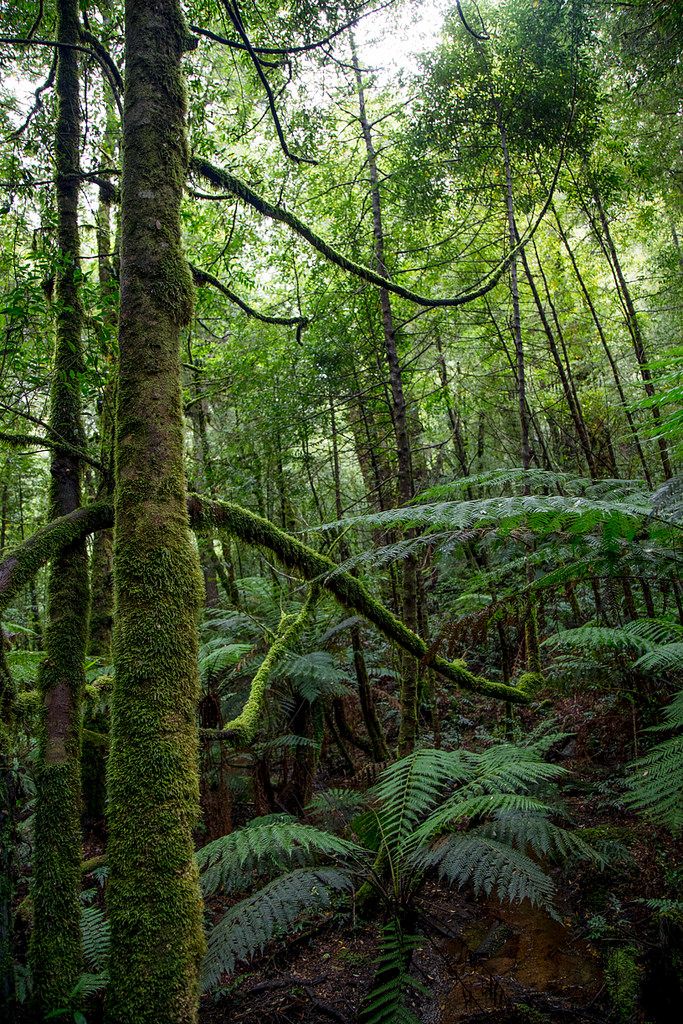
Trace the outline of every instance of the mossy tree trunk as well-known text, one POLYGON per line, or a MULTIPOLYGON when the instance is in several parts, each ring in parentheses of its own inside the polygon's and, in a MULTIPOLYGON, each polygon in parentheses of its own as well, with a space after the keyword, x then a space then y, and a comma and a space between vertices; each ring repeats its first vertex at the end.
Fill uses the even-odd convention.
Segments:
MULTIPOLYGON (((114 416, 116 381, 116 335, 118 324, 118 288, 113 249, 115 245, 112 228, 112 209, 117 192, 109 179, 103 176, 99 185, 99 198, 96 216, 96 234, 100 296, 103 308, 103 331, 102 354, 105 366, 105 382, 98 404, 98 422, 100 438, 100 459, 103 469, 98 482, 98 495, 109 499, 113 497, 114 416)), ((90 568, 92 597, 87 654, 104 665, 110 665, 113 618, 113 529, 97 531, 93 538, 90 568)), ((101 825, 104 819, 106 795, 106 744, 93 742, 89 733, 107 734, 109 726, 109 716, 101 701, 86 700, 82 749, 82 780, 84 821, 91 826, 101 825)), ((115 164, 117 126, 114 97, 111 88, 104 83, 105 129, 102 150, 108 167, 115 164)), ((106 24, 111 22, 111 10, 108 2, 103 9, 106 24)))
POLYGON ((185 125, 186 103, 181 57, 190 44, 178 2, 171 0, 127 0, 125 15, 126 55, 123 146, 120 353, 116 431, 114 684, 109 765, 109 909, 112 933, 112 953, 106 1015, 109 1024, 189 1024, 197 1019, 199 968, 204 949, 201 900, 191 834, 199 815, 198 752, 196 711, 199 689, 197 666, 197 617, 204 598, 201 570, 189 530, 184 472, 179 350, 180 330, 190 320, 193 298, 192 280, 180 243, 180 207, 187 167, 185 125))
POLYGON ((13 907, 16 870, 14 852, 16 844, 16 816, 15 771, 13 761, 15 707, 16 689, 6 661, 4 633, 0 622, 0 1016, 5 1024, 14 1024, 16 1007, 14 979, 14 922, 13 907))
MULTIPOLYGON (((31 961, 36 1009, 38 1015, 66 1006, 82 966, 80 923, 81 848, 80 713, 84 681, 84 663, 89 607, 89 584, 85 539, 64 549, 50 565, 45 643, 46 658, 39 673, 38 684, 42 698, 36 785, 33 887, 34 925, 31 944, 31 961)), ((81 504, 81 468, 75 451, 84 449, 79 380, 83 367, 81 343, 82 313, 79 291, 78 181, 80 129, 78 52, 70 47, 79 41, 78 0, 58 0, 57 37, 60 43, 57 74, 58 112, 55 139, 59 258, 56 275, 56 350, 50 400, 51 431, 66 442, 70 450, 55 450, 52 455, 49 506, 51 520, 74 511, 81 504)))

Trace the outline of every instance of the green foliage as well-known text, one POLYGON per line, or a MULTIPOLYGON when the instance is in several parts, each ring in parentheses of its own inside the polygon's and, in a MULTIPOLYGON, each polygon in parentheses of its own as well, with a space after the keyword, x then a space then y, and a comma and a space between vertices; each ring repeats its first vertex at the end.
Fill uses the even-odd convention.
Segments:
POLYGON ((605 980, 608 992, 616 1017, 620 1024, 631 1024, 636 1019, 637 1005, 641 971, 637 961, 637 953, 634 946, 625 946, 613 951, 607 958, 605 973, 605 980))
POLYGON ((210 991, 215 988, 223 974, 232 972, 239 963, 247 960, 265 948, 266 944, 276 937, 285 937, 299 924, 303 916, 311 916, 331 908, 335 895, 349 891, 352 884, 348 874, 335 868, 325 867, 314 868, 302 867, 276 878, 255 894, 241 901, 229 910, 209 933, 202 977, 203 991, 210 991))
MULTIPOLYGON (((383 770, 376 785, 366 795, 367 807, 351 823, 363 846, 282 815, 258 820, 205 846, 197 855, 205 895, 243 891, 271 877, 263 889, 234 905, 210 932, 203 982, 208 990, 216 987, 222 975, 292 927, 305 915, 310 918, 328 909, 335 894, 345 894, 359 881, 379 900, 386 925, 374 987, 366 1008, 369 1022, 409 1019, 403 1006, 405 987, 413 984, 407 969, 415 941, 403 923, 411 917, 414 900, 430 872, 455 886, 470 886, 475 893, 494 894, 505 903, 526 900, 552 911, 554 885, 543 863, 578 858, 601 862, 600 856, 579 834, 554 823, 553 818, 562 814, 554 787, 566 772, 541 757, 558 736, 549 734, 526 748, 502 744, 477 754, 466 751, 420 750, 383 770), (319 867, 320 861, 333 861, 333 867, 319 867)), ((358 806, 358 794, 349 800, 334 790, 327 798, 329 808, 358 806)), ((317 798, 314 809, 322 807, 324 797, 317 798)))
POLYGON ((300 822, 286 814, 264 819, 254 819, 248 825, 201 848, 196 855, 201 875, 202 889, 206 897, 219 890, 228 893, 244 890, 255 879, 261 879, 291 868, 313 864, 321 858, 345 859, 351 861, 362 854, 362 850, 353 843, 300 822))
POLYGON ((409 972, 407 968, 413 953, 419 946, 421 941, 420 937, 406 934, 396 919, 392 919, 384 925, 377 958, 374 983, 361 1009, 359 1020, 362 1024, 418 1024, 418 1018, 405 1006, 406 996, 411 991, 425 992, 424 987, 409 972))
POLYGON ((643 814, 656 823, 665 826, 677 834, 683 827, 683 691, 680 691, 664 711, 664 722, 651 728, 650 732, 674 732, 674 735, 657 744, 644 756, 631 763, 626 784, 626 806, 643 814))

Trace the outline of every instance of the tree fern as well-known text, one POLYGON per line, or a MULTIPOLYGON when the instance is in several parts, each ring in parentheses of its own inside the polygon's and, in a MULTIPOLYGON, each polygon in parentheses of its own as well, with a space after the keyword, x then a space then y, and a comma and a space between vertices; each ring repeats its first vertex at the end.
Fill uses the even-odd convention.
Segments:
MULTIPOLYGON (((539 860, 599 856, 581 836, 555 823, 562 811, 556 799, 556 783, 566 774, 563 768, 543 761, 543 754, 558 736, 548 731, 523 748, 499 743, 481 753, 421 749, 385 768, 367 795, 369 809, 351 822, 364 847, 283 815, 260 820, 205 847, 197 854, 205 894, 243 890, 272 875, 285 872, 228 911, 210 934, 204 984, 210 987, 278 935, 286 933, 303 915, 310 916, 328 908, 334 894, 349 893, 352 878, 366 877, 358 898, 367 887, 379 900, 386 926, 374 989, 363 1010, 363 1020, 373 1024, 411 1020, 402 998, 405 988, 411 984, 407 970, 413 943, 402 923, 414 919, 414 900, 430 871, 451 885, 470 885, 475 893, 496 894, 500 899, 513 902, 527 899, 552 911, 553 884, 539 860), (333 861, 333 867, 319 867, 321 861, 333 861), (369 852, 376 854, 370 867, 369 852)), ((337 806, 345 806, 349 801, 334 791, 328 799, 337 806)))
POLYGON ((205 992, 215 988, 223 974, 231 973, 239 963, 247 960, 263 950, 268 943, 278 936, 286 936, 303 917, 326 911, 331 907, 335 895, 349 891, 353 887, 349 874, 332 867, 299 868, 275 879, 259 891, 230 908, 215 927, 209 932, 203 969, 202 984, 205 992))
POLYGON ((626 781, 626 805, 678 834, 683 828, 683 690, 681 690, 665 710, 663 724, 651 728, 650 732, 674 731, 675 735, 654 746, 647 754, 633 762, 629 767, 630 773, 626 781))
POLYGON ((215 840, 197 851, 197 860, 201 875, 202 889, 206 897, 221 889, 225 894, 243 890, 258 877, 262 878, 295 867, 314 864, 322 858, 351 861, 363 856, 364 851, 354 843, 300 822, 286 814, 251 821, 247 826, 215 840))

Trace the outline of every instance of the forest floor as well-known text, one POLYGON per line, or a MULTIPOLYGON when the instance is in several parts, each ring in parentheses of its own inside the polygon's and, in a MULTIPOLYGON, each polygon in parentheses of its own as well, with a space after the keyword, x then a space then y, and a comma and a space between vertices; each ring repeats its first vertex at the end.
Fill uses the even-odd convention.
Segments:
MULTIPOLYGON (((670 936, 656 923, 642 901, 663 895, 681 852, 667 836, 637 822, 618 805, 616 779, 634 751, 632 708, 594 694, 562 699, 554 705, 559 730, 571 734, 552 755, 572 773, 565 794, 575 824, 596 830, 596 835, 629 853, 604 871, 580 866, 553 872, 558 891, 558 922, 528 905, 506 907, 493 900, 473 900, 464 893, 434 885, 424 890, 420 909, 428 924, 428 934, 413 959, 411 971, 425 991, 408 1004, 422 1024, 604 1024, 606 1020, 670 1024, 678 1019, 681 995, 670 936), (630 977, 616 978, 609 957, 616 949, 636 948, 638 1005, 630 1016, 622 1016, 613 1002, 629 989, 630 977)), ((201 1024, 252 1022, 263 1024, 329 1024, 353 1024, 372 980, 379 930, 376 922, 358 922, 351 928, 347 917, 330 916, 323 928, 297 934, 253 963, 218 995, 203 1002, 201 1024)), ((467 708, 469 735, 461 740, 468 747, 478 725, 479 707, 467 708)), ((348 778, 327 783, 349 785, 348 778)))

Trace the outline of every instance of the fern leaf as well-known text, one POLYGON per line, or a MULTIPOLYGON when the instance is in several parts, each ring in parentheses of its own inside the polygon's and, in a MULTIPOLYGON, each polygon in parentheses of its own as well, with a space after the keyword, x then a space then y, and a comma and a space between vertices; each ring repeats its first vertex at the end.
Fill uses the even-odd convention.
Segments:
POLYGON ((238 964, 261 952, 274 937, 287 934, 303 917, 322 913, 330 908, 335 895, 350 891, 352 887, 350 876, 335 868, 300 868, 274 880, 259 891, 231 907, 207 937, 207 951, 203 967, 202 987, 205 992, 214 989, 223 975, 232 973, 238 964))
POLYGON ((264 877, 280 871, 313 863, 321 857, 357 861, 365 856, 365 851, 354 843, 286 816, 279 816, 274 820, 256 819, 247 826, 217 839, 200 849, 196 856, 201 875, 202 890, 207 896, 219 890, 228 893, 246 888, 254 879, 254 874, 264 877))
POLYGON ((416 859, 423 870, 436 869, 438 876, 459 887, 471 886, 476 895, 490 895, 495 891, 499 899, 505 902, 518 903, 527 900, 553 914, 552 902, 555 890, 551 880, 530 856, 482 832, 474 831, 470 833, 452 835, 442 838, 431 849, 423 850, 416 859))

